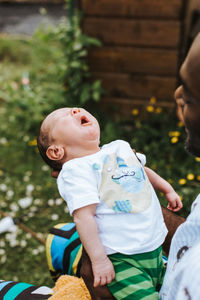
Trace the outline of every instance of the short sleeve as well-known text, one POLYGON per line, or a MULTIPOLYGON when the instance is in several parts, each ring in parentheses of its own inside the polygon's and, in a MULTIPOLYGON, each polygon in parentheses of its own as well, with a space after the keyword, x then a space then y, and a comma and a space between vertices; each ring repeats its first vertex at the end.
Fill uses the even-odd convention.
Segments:
POLYGON ((61 196, 67 203, 68 208, 71 216, 75 210, 85 206, 93 204, 97 204, 100 202, 98 193, 98 189, 97 180, 92 168, 89 163, 84 161, 76 162, 71 163, 71 161, 65 164, 62 170, 57 179, 58 189, 61 196))
POLYGON ((145 166, 146 164, 146 156, 143 154, 137 152, 136 155, 139 159, 140 160, 142 165, 145 166))

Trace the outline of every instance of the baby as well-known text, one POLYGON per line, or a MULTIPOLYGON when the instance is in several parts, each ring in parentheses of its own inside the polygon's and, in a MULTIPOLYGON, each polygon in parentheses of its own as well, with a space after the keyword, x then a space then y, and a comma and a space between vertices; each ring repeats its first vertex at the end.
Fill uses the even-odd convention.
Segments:
POLYGON ((182 208, 182 203, 179 197, 170 184, 149 168, 145 167, 146 159, 143 154, 135 154, 128 143, 119 139, 100 147, 100 129, 97 120, 88 112, 81 108, 62 108, 54 111, 47 116, 42 123, 38 140, 38 147, 41 155, 47 164, 55 170, 60 171, 57 181, 59 192, 67 203, 70 213, 73 217, 78 232, 83 245, 90 258, 94 277, 94 287, 108 284, 109 289, 116 299, 122 299, 129 296, 131 300, 138 295, 145 297, 151 296, 147 299, 158 299, 158 291, 162 283, 164 272, 164 267, 161 254, 161 246, 165 239, 167 231, 163 218, 160 205, 154 189, 163 193, 168 201, 168 210, 177 211, 182 208))

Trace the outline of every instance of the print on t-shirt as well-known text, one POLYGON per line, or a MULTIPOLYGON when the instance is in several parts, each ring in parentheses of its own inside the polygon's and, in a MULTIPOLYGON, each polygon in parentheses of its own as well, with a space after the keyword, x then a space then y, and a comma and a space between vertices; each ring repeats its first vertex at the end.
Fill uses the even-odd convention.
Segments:
POLYGON ((150 183, 146 174, 142 166, 138 160, 134 155, 129 157, 125 160, 115 154, 106 155, 104 162, 102 173, 102 178, 100 188, 100 196, 103 201, 111 208, 117 213, 137 213, 141 212, 145 210, 150 206, 152 199, 152 192, 150 183))

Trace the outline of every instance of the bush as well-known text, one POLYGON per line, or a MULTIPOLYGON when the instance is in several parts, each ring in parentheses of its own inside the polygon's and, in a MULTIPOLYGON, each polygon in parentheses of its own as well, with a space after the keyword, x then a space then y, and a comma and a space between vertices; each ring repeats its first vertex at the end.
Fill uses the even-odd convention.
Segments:
MULTIPOLYGON (((102 144, 121 138, 130 142, 132 147, 146 154, 147 158, 147 165, 153 169, 170 182, 183 198, 184 208, 180 214, 187 216, 191 202, 197 194, 200 179, 199 166, 199 159, 188 155, 184 150, 185 130, 178 121, 174 110, 169 116, 169 111, 164 111, 155 103, 150 102, 149 106, 143 108, 143 112, 135 108, 132 112, 132 119, 124 120, 119 113, 117 119, 109 117, 103 109, 97 109, 98 101, 103 93, 100 81, 93 81, 87 63, 88 49, 92 46, 100 46, 99 41, 83 34, 80 27, 80 14, 75 14, 73 21, 73 27, 65 18, 54 28, 39 28, 31 39, 17 39, 9 36, 1 38, 0 57, 1 74, 0 79, 0 138, 1 152, 0 175, 0 211, 19 218, 45 241, 49 228, 58 223, 71 221, 66 205, 58 194, 55 179, 51 178, 49 169, 40 158, 36 146, 36 139, 41 121, 46 114, 59 107, 68 106, 85 107, 98 118, 101 128, 101 140, 102 144)), ((40 285, 45 284, 51 286, 53 285, 47 269, 44 246, 29 234, 18 227, 16 232, 3 234, 0 243, 0 260, 1 264, 0 277, 6 280, 18 280, 40 285)), ((162 195, 160 195, 161 201, 166 205, 162 195)))

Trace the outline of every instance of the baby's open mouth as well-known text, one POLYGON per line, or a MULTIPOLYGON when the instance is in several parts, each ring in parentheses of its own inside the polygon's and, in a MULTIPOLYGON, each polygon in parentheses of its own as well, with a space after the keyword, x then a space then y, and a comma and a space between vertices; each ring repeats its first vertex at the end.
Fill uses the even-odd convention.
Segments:
POLYGON ((81 125, 84 125, 89 124, 89 121, 86 116, 82 116, 81 119, 81 125))

